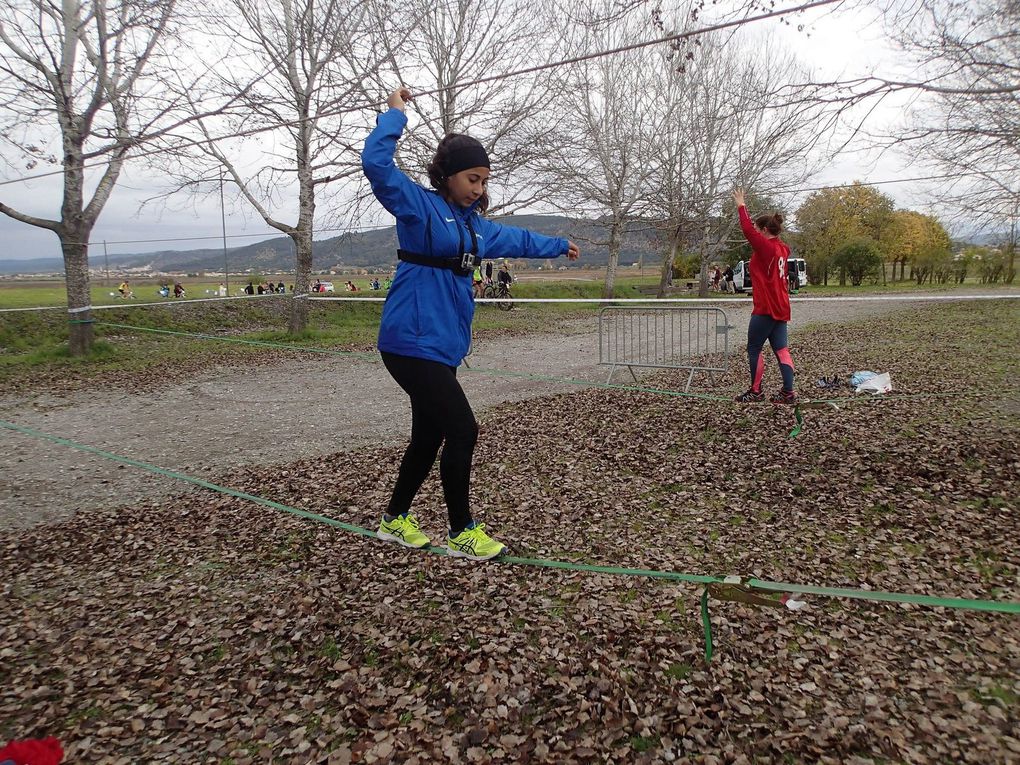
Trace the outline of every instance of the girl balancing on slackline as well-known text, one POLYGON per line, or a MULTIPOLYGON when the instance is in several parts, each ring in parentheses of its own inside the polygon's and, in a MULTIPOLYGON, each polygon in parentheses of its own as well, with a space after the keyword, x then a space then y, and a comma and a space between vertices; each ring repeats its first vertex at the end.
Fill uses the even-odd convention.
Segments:
POLYGON ((471 461, 479 429, 468 401, 455 375, 469 348, 474 310, 472 272, 482 259, 515 257, 554 258, 563 255, 574 261, 580 254, 574 243, 491 222, 483 217, 490 201, 486 192, 491 162, 482 144, 467 135, 449 134, 439 144, 427 171, 433 191, 419 186, 398 169, 393 161, 397 142, 407 122, 405 103, 412 95, 402 87, 388 97, 389 110, 379 116, 362 152, 362 166, 377 199, 396 219, 399 264, 383 308, 378 345, 386 369, 411 400, 412 422, 410 443, 402 459, 393 492, 377 532, 378 538, 418 549, 431 543, 409 508, 442 446, 440 473, 450 526, 446 542, 449 555, 485 561, 504 552, 505 546, 487 534, 484 526, 473 519, 468 505, 471 461))
POLYGON ((778 212, 758 216, 753 223, 746 210, 744 190, 738 187, 733 193, 742 230, 753 251, 749 266, 752 286, 753 308, 748 328, 747 348, 751 382, 750 388, 735 398, 737 402, 757 402, 765 400, 765 396, 761 389, 765 361, 761 351, 767 339, 779 363, 783 384, 782 389, 769 397, 769 402, 796 405, 797 399, 794 389, 794 366, 788 347, 788 323, 791 315, 786 271, 790 250, 779 238, 784 217, 778 212))

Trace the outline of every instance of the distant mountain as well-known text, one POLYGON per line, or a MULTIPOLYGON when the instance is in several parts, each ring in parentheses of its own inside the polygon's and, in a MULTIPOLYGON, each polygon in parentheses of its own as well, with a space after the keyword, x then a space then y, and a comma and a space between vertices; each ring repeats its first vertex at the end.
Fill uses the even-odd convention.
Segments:
MULTIPOLYGON (((313 242, 313 270, 320 273, 339 268, 384 268, 395 264, 397 244, 395 227, 343 235, 313 242)), ((607 239, 605 226, 597 221, 575 220, 560 216, 520 215, 499 219, 500 223, 516 226, 547 235, 571 238, 580 246, 583 258, 581 264, 604 265, 608 258, 607 247, 593 243, 607 239)), ((139 254, 108 256, 111 270, 146 268, 153 271, 173 273, 223 272, 224 254, 222 247, 190 250, 169 250, 139 254)), ((294 270, 294 247, 289 237, 274 237, 257 243, 226 249, 230 273, 286 273, 294 270)), ((660 257, 661 250, 649 226, 642 226, 642 230, 625 237, 621 250, 621 263, 627 265, 643 257, 646 262, 652 262, 660 257)), ((21 260, 0 260, 0 274, 34 274, 63 272, 63 261, 57 257, 21 260)), ((89 262, 93 269, 103 267, 104 259, 93 254, 89 262)))

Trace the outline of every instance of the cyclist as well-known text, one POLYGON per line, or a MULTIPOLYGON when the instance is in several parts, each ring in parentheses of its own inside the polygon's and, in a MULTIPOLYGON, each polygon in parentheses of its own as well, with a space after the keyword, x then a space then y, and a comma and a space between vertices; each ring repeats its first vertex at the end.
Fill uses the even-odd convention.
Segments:
POLYGON ((508 291, 509 291, 510 286, 513 282, 513 278, 508 269, 508 267, 504 262, 501 266, 497 276, 497 282, 500 287, 508 291))

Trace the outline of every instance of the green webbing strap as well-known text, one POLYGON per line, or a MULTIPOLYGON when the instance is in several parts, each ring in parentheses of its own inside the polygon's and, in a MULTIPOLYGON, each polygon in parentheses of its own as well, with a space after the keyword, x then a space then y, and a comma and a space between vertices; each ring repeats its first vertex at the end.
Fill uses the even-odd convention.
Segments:
MULTIPOLYGON (((713 646, 708 608, 709 589, 714 587, 721 598, 757 604, 757 598, 737 597, 747 587, 770 591, 806 593, 823 596, 885 602, 909 603, 918 605, 1015 614, 1020 614, 1020 602, 998 601, 938 597, 903 593, 847 589, 773 582, 764 580, 700 575, 677 572, 627 568, 542 559, 505 556, 494 561, 506 564, 560 569, 614 575, 654 578, 705 585, 701 600, 701 613, 705 637, 706 661, 711 659, 713 646), (737 587, 721 586, 736 583, 737 587)), ((368 529, 209 482, 189 475, 166 469, 12 423, 0 420, 0 427, 42 439, 196 485, 370 538, 376 538, 375 533, 368 529)), ((424 551, 446 556, 446 548, 428 546, 424 551)))
POLYGON ((754 588, 777 592, 792 592, 838 598, 845 598, 869 601, 901 603, 932 607, 952 608, 977 611, 986 611, 1020 615, 1020 602, 1002 601, 993 601, 964 598, 952 598, 895 592, 863 590, 783 583, 751 578, 744 580, 744 584, 754 588))
POLYGON ((706 663, 710 663, 713 653, 713 644, 711 624, 708 608, 709 585, 705 585, 701 596, 700 607, 704 634, 705 650, 705 659, 706 663))
POLYGON ((70 324, 93 324, 97 323, 95 319, 87 319, 83 320, 69 319, 68 322, 70 324))
POLYGON ((800 406, 795 404, 794 411, 796 422, 794 428, 789 432, 788 438, 792 439, 798 436, 802 431, 804 421, 800 406))

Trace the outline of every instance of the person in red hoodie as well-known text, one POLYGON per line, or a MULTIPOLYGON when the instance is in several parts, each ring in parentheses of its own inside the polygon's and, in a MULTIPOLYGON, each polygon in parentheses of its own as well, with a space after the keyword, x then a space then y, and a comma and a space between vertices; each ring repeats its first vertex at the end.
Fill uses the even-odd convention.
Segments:
POLYGON ((733 193, 742 230, 752 249, 749 270, 752 284, 753 308, 748 328, 747 349, 751 380, 750 388, 734 400, 742 403, 763 401, 765 396, 761 389, 764 368, 763 345, 768 341, 778 361, 783 381, 783 389, 769 397, 769 402, 796 405, 797 399, 794 390, 794 365, 789 351, 787 325, 790 319, 790 307, 787 278, 787 264, 791 250, 779 237, 782 230, 783 216, 777 212, 758 216, 753 223, 746 209, 743 189, 737 188, 733 193))

